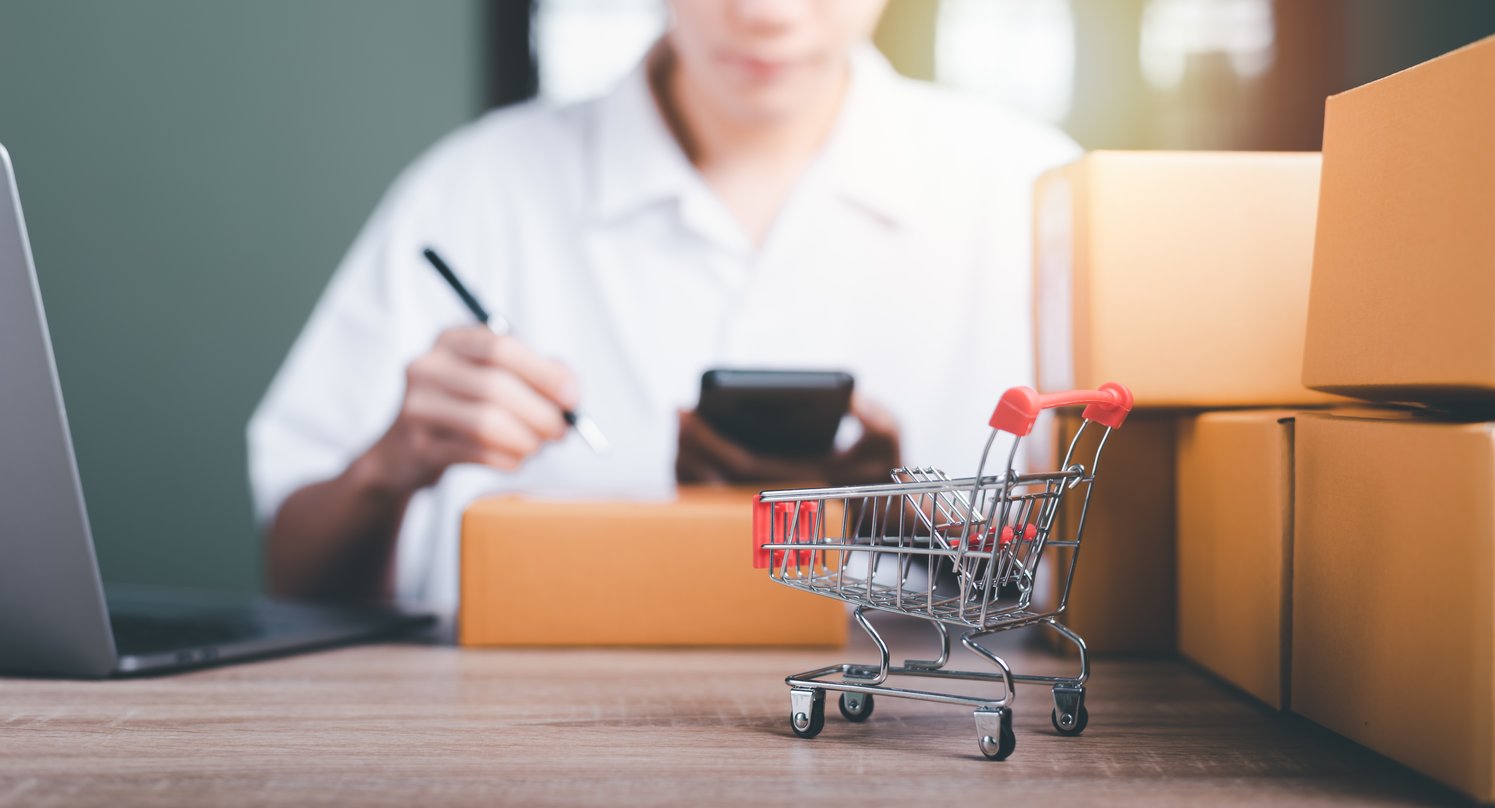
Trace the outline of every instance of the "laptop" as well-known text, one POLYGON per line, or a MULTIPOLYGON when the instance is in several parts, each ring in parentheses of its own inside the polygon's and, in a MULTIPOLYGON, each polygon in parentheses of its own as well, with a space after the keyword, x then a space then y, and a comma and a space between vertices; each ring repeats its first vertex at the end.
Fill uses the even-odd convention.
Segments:
POLYGON ((259 597, 241 597, 102 584, 51 343, 9 154, 0 144, 0 672, 94 678, 170 671, 377 637, 432 624, 432 618, 391 608, 321 606, 259 597))

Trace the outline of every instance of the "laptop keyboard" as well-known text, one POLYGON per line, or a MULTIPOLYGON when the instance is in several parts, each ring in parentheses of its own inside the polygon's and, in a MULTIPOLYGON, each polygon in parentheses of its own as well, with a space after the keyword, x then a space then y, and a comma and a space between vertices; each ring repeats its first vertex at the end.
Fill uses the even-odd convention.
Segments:
POLYGON ((217 645, 248 640, 264 636, 268 633, 266 625, 247 616, 228 615, 194 616, 159 616, 127 613, 110 615, 118 654, 123 655, 144 655, 217 645))

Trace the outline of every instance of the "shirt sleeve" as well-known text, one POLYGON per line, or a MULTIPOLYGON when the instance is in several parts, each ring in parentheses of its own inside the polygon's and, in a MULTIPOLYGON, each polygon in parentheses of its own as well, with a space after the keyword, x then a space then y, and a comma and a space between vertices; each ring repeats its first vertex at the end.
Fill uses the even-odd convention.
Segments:
POLYGON ((247 427, 249 476, 257 522, 268 526, 286 498, 301 487, 336 476, 383 434, 395 417, 403 397, 406 365, 429 347, 442 329, 471 320, 454 297, 422 262, 421 248, 435 245, 459 266, 472 249, 471 237, 461 240, 467 215, 481 202, 464 198, 463 172, 464 137, 454 136, 417 162, 396 181, 344 257, 247 427))
MULTIPOLYGON (((983 346, 971 357, 970 376, 983 381, 970 403, 972 410, 952 419, 948 440, 957 457, 970 457, 971 468, 956 465, 964 473, 974 473, 975 452, 969 447, 981 447, 990 433, 988 419, 1001 394, 1011 386, 1035 384, 1035 321, 1033 307, 1033 187, 1040 174, 1078 158, 1083 152, 1072 140, 1056 129, 1025 122, 1010 135, 1008 156, 994 175, 988 194, 977 207, 984 212, 979 218, 976 238, 977 296, 983 303, 987 316, 978 317, 972 344, 983 346)), ((1007 437, 998 441, 998 448, 1005 453, 1007 437)), ((1023 441, 1029 448, 1042 441, 1038 440, 1023 441)), ((993 463, 1005 463, 1005 457, 989 459, 993 463)))
POLYGON ((270 522, 286 497, 302 486, 339 475, 355 455, 377 438, 376 423, 397 405, 389 380, 398 373, 388 324, 393 314, 383 290, 387 273, 388 241, 381 231, 388 212, 380 212, 369 222, 336 272, 248 425, 249 474, 257 520, 264 526, 270 522))
MULTIPOLYGON (((1033 245, 1035 217, 1033 188, 1042 173, 1080 158, 1084 152, 1073 140, 1058 130, 1042 128, 1031 134, 1025 152, 1028 158, 1014 184, 1021 196, 1014 200, 1013 208, 1016 212, 1005 228, 999 226, 992 229, 1001 240, 988 242, 987 249, 992 261, 1017 266, 1020 272, 1004 274, 994 272, 987 275, 999 285, 994 295, 1023 302, 1014 312, 1012 319, 998 318, 991 324, 993 331, 987 338, 1014 347, 1023 368, 1018 378, 1004 384, 1036 386, 1036 329, 1040 325, 1033 307, 1035 274, 1033 245)), ((1022 442, 1023 449, 1016 461, 1020 469, 1031 471, 1049 471, 1058 460, 1052 456, 1052 445, 1058 438, 1054 418, 1047 416, 1038 419, 1033 433, 1022 442)), ((1005 387, 991 390, 986 407, 987 414, 994 406, 1005 387)), ((984 417, 981 424, 983 432, 987 427, 984 417)))
POLYGON ((986 344, 1003 346, 1021 366, 1015 377, 1003 381, 1003 388, 995 390, 986 405, 989 410, 1005 387, 1019 384, 1031 386, 1036 384, 1033 299, 1034 269, 1033 239, 1035 211, 1033 206, 1035 182, 1043 173, 1077 159, 1083 152, 1070 138, 1058 130, 1029 123, 1019 137, 1014 138, 1014 152, 1022 157, 1003 167, 1003 181, 993 185, 1000 190, 984 227, 980 259, 985 268, 981 275, 991 286, 985 300, 1008 301, 1004 315, 987 320, 986 344))

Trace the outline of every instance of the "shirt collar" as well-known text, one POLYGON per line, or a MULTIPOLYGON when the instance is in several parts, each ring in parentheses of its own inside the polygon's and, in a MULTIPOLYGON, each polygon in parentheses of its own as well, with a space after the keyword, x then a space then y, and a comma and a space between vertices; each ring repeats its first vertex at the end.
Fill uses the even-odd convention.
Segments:
MULTIPOLYGON (((909 135, 914 122, 898 112, 899 78, 887 60, 868 42, 853 50, 851 82, 841 111, 820 155, 808 171, 823 170, 835 192, 845 200, 897 225, 911 214, 914 148, 909 135)), ((681 198, 702 181, 667 125, 652 93, 647 56, 611 92, 597 100, 593 149, 595 172, 594 211, 606 221, 654 203, 681 198)))
POLYGON ((595 175, 594 210, 602 219, 612 219, 653 203, 680 197, 696 177, 694 168, 669 129, 655 100, 649 78, 650 56, 646 56, 612 91, 597 101, 593 138, 595 175))
POLYGON ((918 123, 903 102, 904 82, 883 55, 868 42, 854 50, 852 56, 852 80, 841 112, 821 155, 827 175, 842 198, 893 224, 905 223, 913 213, 916 202, 917 161, 921 152, 912 134, 918 123))

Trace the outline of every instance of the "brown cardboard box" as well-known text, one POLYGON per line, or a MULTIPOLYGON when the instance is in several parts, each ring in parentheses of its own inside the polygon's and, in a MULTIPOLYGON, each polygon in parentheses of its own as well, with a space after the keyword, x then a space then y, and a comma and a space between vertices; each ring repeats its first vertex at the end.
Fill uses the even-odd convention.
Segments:
POLYGON ((844 603, 772 584, 765 571, 752 568, 752 491, 742 489, 682 488, 674 502, 564 502, 502 497, 480 500, 468 509, 463 520, 458 638, 461 645, 837 645, 845 642, 849 619, 844 603))
POLYGON ((1323 177, 1302 381, 1313 388, 1382 401, 1413 401, 1447 404, 1495 400, 1495 230, 1489 215, 1495 208, 1495 153, 1490 147, 1495 124, 1495 36, 1403 72, 1327 99, 1323 177))
POLYGON ((1464 423, 1304 414, 1296 422, 1292 669, 1292 708, 1296 712, 1484 801, 1495 800, 1495 539, 1495 423, 1464 423))
MULTIPOLYGON (((1134 411, 1123 426, 1112 434, 1103 452, 1085 521, 1080 554, 1066 608, 1059 620, 1081 634, 1091 651, 1102 654, 1172 652, 1175 647, 1175 417, 1167 414, 1134 411)), ((1083 497, 1066 497, 1056 519, 1057 536, 1072 538, 1084 504, 1083 497)), ((1056 595, 1063 584, 1060 574, 1068 569, 1069 551, 1061 551, 1045 559, 1050 586, 1056 595)), ((1059 444, 1066 448, 1080 422, 1076 415, 1057 416, 1059 444)), ((1085 452, 1085 439, 1073 460, 1090 468, 1094 447, 1085 452)), ((1055 633, 1049 632, 1058 649, 1067 652, 1073 648, 1055 633)))
POLYGON ((1288 707, 1291 612, 1293 410, 1218 411, 1180 420, 1177 451, 1178 642, 1180 653, 1277 709, 1288 707))
POLYGON ((1305 153, 1097 152, 1042 176, 1035 187, 1035 290, 1038 387, 1044 392, 1093 387, 1111 380, 1129 385, 1140 407, 1272 406, 1328 403, 1331 397, 1305 389, 1300 380, 1318 189, 1319 156, 1305 153))

